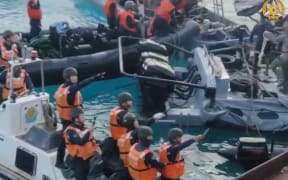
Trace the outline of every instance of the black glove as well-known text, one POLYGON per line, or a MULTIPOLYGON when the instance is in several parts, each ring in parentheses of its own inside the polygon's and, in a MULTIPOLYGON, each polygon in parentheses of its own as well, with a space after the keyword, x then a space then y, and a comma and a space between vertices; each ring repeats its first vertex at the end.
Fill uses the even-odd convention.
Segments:
POLYGON ((101 72, 103 73, 99 73, 93 76, 94 80, 98 80, 106 78, 105 77, 106 72, 101 72))

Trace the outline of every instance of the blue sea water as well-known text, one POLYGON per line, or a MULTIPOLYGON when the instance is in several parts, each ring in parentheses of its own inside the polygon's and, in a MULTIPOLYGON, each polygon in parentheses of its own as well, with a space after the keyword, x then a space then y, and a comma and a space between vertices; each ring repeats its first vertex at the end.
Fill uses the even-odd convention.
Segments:
MULTIPOLYGON (((185 179, 197 179, 201 180, 216 179, 220 180, 227 179, 231 179, 243 172, 243 168, 237 163, 229 161, 222 157, 217 155, 216 151, 222 142, 231 143, 237 141, 238 137, 247 135, 244 130, 222 129, 212 128, 204 141, 198 144, 193 145, 184 151, 186 165, 186 172, 185 179)), ((120 78, 106 81, 96 82, 88 86, 82 90, 84 101, 85 113, 87 120, 92 120, 96 116, 96 129, 95 136, 99 139, 103 139, 109 135, 108 126, 108 118, 110 110, 117 105, 117 95, 123 91, 127 91, 133 94, 134 100, 133 112, 138 112, 141 105, 140 97, 142 96, 136 80, 127 78, 120 78)), ((42 21, 43 29, 48 29, 51 24, 61 21, 67 21, 72 27, 83 26, 93 26, 96 22, 106 22, 102 9, 94 5, 93 0, 40 0, 43 11, 43 19, 42 21)), ((29 21, 26 13, 25 0, 0 0, 0 25, 3 31, 7 29, 15 31, 29 31, 29 21)), ((153 126, 155 134, 154 140, 153 149, 158 150, 160 140, 165 137, 169 129, 173 127, 171 124, 159 123, 153 126)), ((192 135, 196 135, 204 131, 204 128, 183 128, 185 132, 185 137, 188 138, 192 135)), ((52 97, 57 87, 58 86, 50 86, 46 88, 52 97)))

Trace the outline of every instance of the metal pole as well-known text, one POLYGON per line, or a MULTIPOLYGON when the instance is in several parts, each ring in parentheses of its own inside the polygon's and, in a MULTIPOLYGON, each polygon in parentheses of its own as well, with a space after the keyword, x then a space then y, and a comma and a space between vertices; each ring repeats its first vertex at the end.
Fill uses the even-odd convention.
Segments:
POLYGON ((43 95, 45 92, 44 78, 44 62, 41 58, 41 79, 42 93, 43 95))

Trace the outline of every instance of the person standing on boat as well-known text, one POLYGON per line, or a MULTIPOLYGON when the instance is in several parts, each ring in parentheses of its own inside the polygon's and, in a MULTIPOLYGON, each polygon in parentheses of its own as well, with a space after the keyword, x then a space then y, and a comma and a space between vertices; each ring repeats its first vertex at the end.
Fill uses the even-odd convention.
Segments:
POLYGON ((275 71, 276 71, 276 67, 278 66, 283 70, 281 71, 283 74, 283 78, 282 82, 279 82, 279 90, 287 94, 288 92, 288 24, 284 24, 283 27, 283 32, 282 32, 278 35, 271 33, 273 32, 265 31, 263 35, 263 36, 273 43, 282 44, 282 47, 280 53, 281 53, 279 57, 272 62, 272 70, 275 71))
POLYGON ((153 35, 164 36, 168 35, 169 33, 173 33, 174 31, 173 25, 175 28, 176 26, 176 20, 175 16, 176 8, 175 6, 179 3, 179 0, 162 0, 160 4, 160 6, 155 9, 155 15, 151 20, 149 26, 147 30, 147 36, 149 37, 153 35))
POLYGON ((140 36, 140 32, 138 24, 139 23, 138 18, 139 20, 139 15, 136 14, 137 8, 136 3, 133 1, 130 0, 125 2, 125 10, 119 13, 119 30, 120 34, 128 36, 130 35, 133 36, 140 36))
POLYGON ((180 180, 180 177, 184 175, 184 166, 185 166, 183 157, 180 155, 180 151, 189 146, 195 142, 198 142, 204 138, 204 136, 203 135, 199 135, 191 139, 181 142, 181 139, 183 135, 183 133, 182 129, 178 128, 172 128, 168 133, 168 141, 161 145, 158 154, 161 162, 166 165, 160 172, 161 172, 161 180, 180 180))
POLYGON ((110 29, 116 29, 117 25, 118 25, 117 21, 118 17, 118 13, 119 11, 117 5, 117 1, 115 0, 106 0, 104 7, 104 11, 107 18, 107 21, 110 29))
POLYGON ((27 3, 27 12, 30 19, 30 32, 29 39, 31 39, 36 36, 38 36, 41 31, 41 27, 42 11, 40 5, 40 0, 28 0, 27 3))
POLYGON ((8 68, 9 64, 8 63, 9 60, 16 59, 20 57, 21 57, 21 48, 18 42, 17 41, 16 34, 13 32, 9 30, 8 30, 3 33, 3 40, 4 40, 0 45, 0 51, 1 55, 0 62, 0 66, 5 66, 5 68, 8 68))
MULTIPOLYGON (((60 85, 60 86, 55 93, 54 97, 56 101, 57 109, 58 112, 61 120, 62 126, 62 131, 63 131, 70 125, 71 121, 71 109, 77 107, 82 108, 82 97, 80 92, 80 88, 81 89, 96 80, 101 79, 104 77, 104 73, 100 73, 83 80, 80 82, 78 82, 78 73, 76 69, 72 67, 69 67, 63 70, 63 78, 65 81, 64 83, 60 85)), ((64 164, 65 148, 65 143, 64 139, 62 139, 57 152, 56 167, 61 168, 65 168, 64 164)))
POLYGON ((89 163, 90 159, 98 153, 98 145, 97 145, 93 135, 94 127, 90 128, 85 127, 84 122, 85 122, 84 113, 81 108, 73 108, 71 112, 71 119, 72 123, 66 128, 63 134, 68 152, 71 157, 73 158, 72 162, 73 168, 75 175, 76 180, 87 180, 87 178, 89 171, 89 163))
MULTIPOLYGON (((16 66, 14 69, 13 76, 13 86, 12 84, 14 95, 17 97, 23 96, 27 95, 28 92, 32 92, 35 89, 31 79, 29 75, 25 69, 20 66, 16 66)), ((3 87, 2 90, 2 97, 0 103, 4 100, 7 100, 10 92, 11 72, 10 69, 5 69, 0 75, 0 85, 1 83, 3 87)))
POLYGON ((139 142, 136 143, 132 146, 128 155, 128 169, 130 174, 133 179, 138 180, 155 180, 157 176, 158 169, 161 169, 165 167, 165 165, 157 160, 155 156, 150 148, 150 146, 153 140, 153 131, 150 127, 146 126, 140 126, 137 131, 137 134, 139 142))
MULTIPOLYGON (((263 40, 263 35, 264 31, 272 31, 273 27, 274 28, 272 24, 266 20, 264 16, 261 13, 260 15, 261 18, 260 23, 259 23, 254 26, 250 35, 250 42, 253 43, 252 48, 255 53, 254 56, 254 62, 253 73, 255 76, 258 72, 258 67, 257 67, 259 59, 259 55, 262 47, 263 40), (254 37, 256 34, 257 38, 256 43, 252 42, 254 41, 254 37)), ((270 52, 272 49, 272 45, 271 43, 267 43, 267 44, 264 51, 264 57, 266 65, 266 67, 265 74, 268 75, 269 60, 269 56, 270 52)))

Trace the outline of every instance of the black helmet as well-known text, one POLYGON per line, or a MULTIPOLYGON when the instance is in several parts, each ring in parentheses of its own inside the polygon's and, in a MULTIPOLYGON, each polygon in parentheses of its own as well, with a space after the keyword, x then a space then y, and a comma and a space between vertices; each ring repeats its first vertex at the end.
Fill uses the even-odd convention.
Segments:
POLYGON ((153 131, 151 127, 147 126, 140 126, 137 130, 138 139, 144 141, 142 140, 146 140, 148 136, 153 136, 153 131))
POLYGON ((120 105, 125 102, 130 101, 132 101, 132 95, 131 94, 127 92, 122 92, 124 93, 119 94, 118 98, 118 102, 120 105))
POLYGON ((6 30, 3 34, 3 38, 6 39, 14 35, 14 33, 12 31, 8 30, 6 30))
POLYGON ((131 113, 129 113, 129 112, 125 114, 123 118, 124 122, 124 123, 129 129, 133 129, 134 127, 134 123, 137 119, 135 114, 131 113))
POLYGON ((80 108, 72 108, 71 113, 71 118, 73 122, 77 117, 78 119, 79 115, 84 113, 82 109, 80 108))
POLYGON ((182 129, 178 128, 173 128, 169 130, 168 135, 168 139, 170 142, 174 140, 175 138, 180 137, 184 134, 183 133, 182 129))
POLYGON ((63 79, 66 80, 70 78, 72 76, 77 76, 78 74, 77 69, 73 67, 69 67, 63 70, 63 79))

